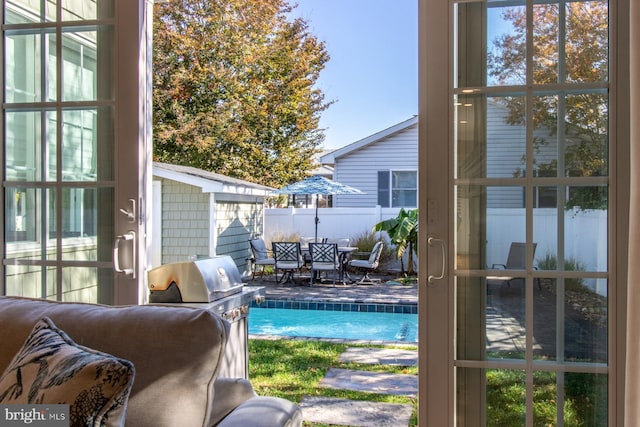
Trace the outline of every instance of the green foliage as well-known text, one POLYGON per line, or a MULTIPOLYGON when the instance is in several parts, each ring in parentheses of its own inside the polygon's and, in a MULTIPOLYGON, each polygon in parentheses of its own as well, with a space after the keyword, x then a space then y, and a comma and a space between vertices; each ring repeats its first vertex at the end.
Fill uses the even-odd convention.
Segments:
POLYGON ((154 160, 191 166, 266 185, 278 187, 302 178, 314 167, 313 158, 324 138, 322 129, 318 128, 320 114, 331 104, 325 102, 323 93, 314 86, 329 57, 323 43, 309 33, 306 20, 288 18, 291 7, 286 0, 231 0, 223 2, 191 0, 171 0, 154 6, 153 84, 154 132, 154 160))
POLYGON ((385 231, 389 236, 391 243, 396 246, 396 256, 401 262, 402 271, 404 274, 404 264, 401 259, 405 253, 408 253, 407 269, 406 274, 411 275, 415 275, 413 256, 414 256, 414 250, 417 255, 418 229, 418 209, 413 209, 406 212, 402 207, 397 217, 385 220, 376 224, 373 229, 375 231, 385 231))
MULTIPOLYGON (((374 246, 378 241, 382 241, 385 245, 380 257, 380 265, 385 265, 394 258, 394 254, 391 248, 389 248, 387 242, 383 239, 379 237, 372 231, 364 231, 350 239, 351 245, 357 247, 359 252, 368 254, 372 251, 374 246)), ((353 255, 357 258, 357 253, 353 255)))
MULTIPOLYGON (((561 141, 565 149, 559 151, 554 159, 534 156, 533 162, 538 171, 538 176, 551 177, 599 177, 608 175, 608 94, 589 92, 562 95, 561 99, 557 96, 537 96, 533 98, 534 154, 539 154, 544 146, 561 141)), ((558 63, 558 36, 559 32, 558 6, 554 4, 540 4, 533 9, 534 43, 533 82, 540 85, 549 84, 585 82, 601 83, 608 81, 608 3, 586 2, 573 2, 566 5, 566 36, 564 40, 563 68, 558 63), (560 68, 566 69, 563 77, 557 73, 560 68)), ((512 24, 512 31, 495 38, 488 59, 488 73, 502 85, 520 85, 525 83, 523 72, 527 60, 526 35, 526 7, 505 8, 502 18, 512 24)), ((564 209, 607 209, 608 195, 605 187, 570 187, 564 209)), ((506 123, 512 125, 525 125, 525 96, 499 98, 507 111, 506 123)), ((523 170, 515 170, 515 176, 523 176, 523 170)))
MULTIPOLYGON (((558 270, 558 264, 556 256, 550 252, 546 252, 544 256, 536 260, 538 270, 550 271, 554 271, 558 270)), ((564 267, 563 271, 585 271, 584 263, 574 258, 570 257, 564 260, 564 267)), ((579 290, 583 289, 584 284, 582 278, 565 278, 565 289, 579 290)))
MULTIPOLYGON (((607 375, 571 373, 565 373, 565 396, 563 426, 594 426, 607 425, 607 375)), ((486 379, 487 389, 487 420, 492 420, 490 425, 501 426, 517 426, 524 425, 525 403, 525 375, 523 371, 502 369, 487 370, 486 379)), ((556 424, 557 381, 555 372, 538 372, 533 373, 534 381, 534 425, 546 426, 556 424)))

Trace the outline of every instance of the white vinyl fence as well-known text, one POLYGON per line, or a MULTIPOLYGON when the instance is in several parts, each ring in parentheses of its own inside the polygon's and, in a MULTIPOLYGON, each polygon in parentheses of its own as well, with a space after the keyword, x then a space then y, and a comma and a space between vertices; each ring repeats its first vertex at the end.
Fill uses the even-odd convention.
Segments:
MULTIPOLYGON (((556 208, 540 208, 534 210, 533 229, 533 241, 537 243, 535 259, 541 259, 546 253, 557 254, 558 234, 563 233, 565 259, 572 258, 579 261, 587 271, 607 271, 607 247, 601 243, 607 241, 607 212, 599 210, 582 212, 572 211, 565 212, 563 230, 559 230, 556 208)), ((353 238, 371 230, 375 224, 385 219, 396 217, 400 209, 378 208, 318 208, 318 237, 335 238, 353 238)), ((487 238, 487 266, 496 263, 505 264, 511 242, 524 242, 526 233, 524 209, 487 208, 486 224, 487 238)), ((314 228, 315 208, 291 208, 265 208, 264 237, 267 242, 292 236, 305 237, 314 237, 314 228)), ((465 226, 459 223, 457 232, 464 237, 465 226)))

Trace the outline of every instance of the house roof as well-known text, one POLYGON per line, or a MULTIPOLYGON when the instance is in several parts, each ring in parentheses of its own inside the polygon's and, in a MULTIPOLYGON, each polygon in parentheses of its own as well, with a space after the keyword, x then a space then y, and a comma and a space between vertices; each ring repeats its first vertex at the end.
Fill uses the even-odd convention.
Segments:
POLYGON ((315 155, 313 159, 315 164, 316 164, 316 168, 310 172, 312 175, 316 175, 323 176, 329 178, 333 178, 333 172, 334 168, 332 166, 321 163, 321 158, 326 155, 332 152, 334 150, 324 150, 319 153, 315 155))
POLYGON ((405 130, 418 123, 418 116, 416 115, 409 119, 355 142, 333 151, 320 157, 321 164, 335 164, 335 160, 340 157, 347 155, 366 146, 374 143, 390 136, 394 134, 405 130))
POLYGON ((157 162, 153 162, 153 176, 168 179, 202 188, 203 192, 265 196, 274 189, 269 187, 239 179, 192 167, 157 162))

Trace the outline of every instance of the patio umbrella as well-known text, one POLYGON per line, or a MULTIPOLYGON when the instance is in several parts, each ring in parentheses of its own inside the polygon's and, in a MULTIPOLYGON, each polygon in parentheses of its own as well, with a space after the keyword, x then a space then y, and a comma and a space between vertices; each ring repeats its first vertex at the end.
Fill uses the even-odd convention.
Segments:
MULTIPOLYGON (((322 195, 345 194, 364 194, 361 190, 320 176, 311 176, 300 181, 293 183, 274 191, 273 194, 285 194, 294 195, 298 194, 307 195, 322 195)), ((319 219, 318 214, 318 201, 316 197, 315 226, 315 238, 317 241, 319 219)))

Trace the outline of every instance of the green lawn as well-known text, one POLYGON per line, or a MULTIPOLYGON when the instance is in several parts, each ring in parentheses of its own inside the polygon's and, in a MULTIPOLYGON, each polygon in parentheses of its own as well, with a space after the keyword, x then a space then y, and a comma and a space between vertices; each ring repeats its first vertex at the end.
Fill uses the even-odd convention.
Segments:
MULTIPOLYGON (((352 363, 343 363, 338 361, 339 355, 349 347, 373 347, 369 345, 342 344, 317 341, 287 340, 272 340, 250 339, 249 343, 250 361, 249 366, 251 383, 259 395, 264 395, 281 397, 297 403, 305 396, 318 396, 358 400, 393 403, 412 404, 415 409, 409 426, 417 426, 417 399, 404 396, 388 395, 319 387, 319 383, 330 367, 402 374, 417 374, 417 367, 400 367, 384 365, 375 365, 352 363)), ((319 427, 324 424, 306 423, 303 425, 319 427)))
MULTIPOLYGON (((349 347, 394 347, 332 343, 320 341, 250 339, 249 343, 250 361, 249 366, 251 383, 259 395, 276 396, 298 403, 306 396, 318 396, 380 402, 411 404, 415 408, 409 426, 417 426, 417 398, 324 388, 319 383, 329 368, 338 368, 404 374, 417 374, 417 367, 403 367, 339 362, 338 357, 349 347)), ((606 397, 607 380, 606 375, 596 375, 565 373, 565 385, 564 426, 602 426, 607 424, 606 397)), ((485 371, 487 411, 489 425, 505 427, 522 425, 524 409, 524 373, 517 370, 496 369, 485 371)), ((534 413, 535 425, 556 425, 556 376, 550 372, 535 372, 534 377, 534 413)), ((325 425, 305 423, 306 427, 319 427, 325 425)))

